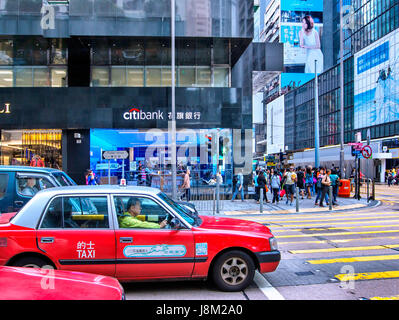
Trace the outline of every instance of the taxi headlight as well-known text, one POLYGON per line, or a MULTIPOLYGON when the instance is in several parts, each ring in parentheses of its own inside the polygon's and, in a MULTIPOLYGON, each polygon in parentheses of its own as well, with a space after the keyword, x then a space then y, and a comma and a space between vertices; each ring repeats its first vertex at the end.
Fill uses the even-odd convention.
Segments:
POLYGON ((269 239, 270 249, 271 251, 275 251, 278 250, 278 246, 276 238, 272 237, 270 238, 269 239))

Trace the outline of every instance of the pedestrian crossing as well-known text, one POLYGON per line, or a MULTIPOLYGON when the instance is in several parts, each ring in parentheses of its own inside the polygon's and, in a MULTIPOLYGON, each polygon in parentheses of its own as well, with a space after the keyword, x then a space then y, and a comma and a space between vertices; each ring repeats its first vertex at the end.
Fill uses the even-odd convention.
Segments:
MULTIPOLYGON (((282 260, 302 259, 306 264, 328 273, 330 278, 336 279, 340 283, 350 281, 357 283, 363 281, 375 281, 387 279, 392 280, 399 279, 399 211, 395 210, 395 201, 388 200, 387 205, 370 210, 363 210, 351 212, 345 212, 286 215, 254 216, 236 216, 236 218, 255 221, 266 225, 277 239, 282 255, 282 260), (342 266, 353 266, 354 273, 342 273, 342 266)), ((382 286, 380 295, 365 297, 371 300, 399 300, 399 295, 384 295, 384 287, 382 286)))

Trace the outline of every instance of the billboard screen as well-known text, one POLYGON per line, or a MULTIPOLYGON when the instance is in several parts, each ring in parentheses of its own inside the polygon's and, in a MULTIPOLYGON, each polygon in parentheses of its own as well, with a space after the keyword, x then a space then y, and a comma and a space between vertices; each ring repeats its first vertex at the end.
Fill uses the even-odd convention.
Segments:
MULTIPOLYGON (((296 1, 286 0, 281 0, 280 42, 284 43, 284 62, 285 72, 290 74, 286 76, 287 83, 293 82, 297 83, 301 82, 301 85, 314 78, 315 72, 322 73, 324 68, 324 56, 321 49, 321 39, 323 31, 323 1, 315 0, 296 1), (309 74, 309 76, 299 76, 299 74, 309 74)), ((285 90, 283 84, 281 89, 285 90)))
POLYGON ((275 154, 285 150, 284 145, 284 127, 285 123, 284 104, 284 94, 278 98, 274 100, 266 106, 267 114, 267 154, 275 154))
POLYGON ((399 120, 399 63, 399 29, 387 35, 366 48, 355 54, 354 79, 354 128, 358 129, 377 125, 399 120))

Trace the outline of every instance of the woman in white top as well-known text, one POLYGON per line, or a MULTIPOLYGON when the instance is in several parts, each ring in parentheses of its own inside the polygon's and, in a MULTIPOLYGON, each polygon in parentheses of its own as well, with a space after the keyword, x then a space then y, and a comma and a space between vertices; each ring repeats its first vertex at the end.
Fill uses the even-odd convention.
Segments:
POLYGON ((318 32, 314 29, 314 22, 311 16, 305 16, 302 21, 302 28, 299 33, 300 43, 300 47, 307 50, 307 57, 305 67, 305 73, 314 73, 317 71, 317 73, 323 73, 324 58, 323 54, 321 50, 320 39, 318 32), (315 68, 315 60, 317 60, 317 70, 315 68))

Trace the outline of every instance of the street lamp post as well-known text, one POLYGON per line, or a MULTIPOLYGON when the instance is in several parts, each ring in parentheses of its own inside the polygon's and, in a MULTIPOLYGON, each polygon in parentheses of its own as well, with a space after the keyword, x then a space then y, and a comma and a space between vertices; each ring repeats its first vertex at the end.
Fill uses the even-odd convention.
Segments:
POLYGON ((171 143, 172 155, 171 159, 172 187, 172 199, 177 200, 176 177, 176 114, 175 105, 176 107, 175 98, 175 0, 171 0, 171 70, 171 77, 172 81, 171 88, 171 123, 172 121, 171 128, 171 143))
POLYGON ((343 53, 344 49, 343 28, 343 0, 340 0, 340 168, 341 178, 344 178, 344 70, 343 53))
POLYGON ((319 108, 318 89, 318 85, 317 64, 317 60, 315 60, 315 79, 314 83, 315 87, 315 91, 314 96, 315 94, 315 168, 321 167, 320 166, 319 153, 320 142, 319 141, 319 108))

